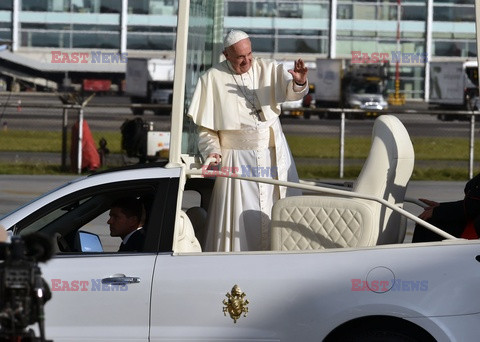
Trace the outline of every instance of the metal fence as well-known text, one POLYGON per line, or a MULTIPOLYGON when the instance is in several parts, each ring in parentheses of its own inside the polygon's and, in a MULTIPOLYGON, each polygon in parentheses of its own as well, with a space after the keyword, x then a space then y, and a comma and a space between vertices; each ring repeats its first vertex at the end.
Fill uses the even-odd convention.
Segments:
POLYGON ((317 115, 320 117, 337 117, 340 121, 339 140, 340 138, 339 165, 339 177, 343 178, 344 174, 345 160, 345 142, 346 122, 347 118, 369 118, 384 114, 425 115, 434 116, 442 121, 449 122, 457 120, 465 121, 469 122, 468 170, 469 179, 473 177, 474 169, 474 158, 476 118, 480 113, 479 111, 449 110, 441 110, 437 109, 429 110, 427 114, 424 110, 417 110, 401 108, 395 108, 387 111, 377 112, 367 111, 358 109, 342 108, 311 108, 308 115, 309 119, 313 115, 317 115))

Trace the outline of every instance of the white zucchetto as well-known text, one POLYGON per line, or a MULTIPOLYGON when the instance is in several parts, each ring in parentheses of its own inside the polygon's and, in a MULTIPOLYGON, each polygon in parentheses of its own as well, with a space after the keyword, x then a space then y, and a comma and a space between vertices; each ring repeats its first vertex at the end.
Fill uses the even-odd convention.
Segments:
POLYGON ((226 36, 224 40, 224 48, 226 48, 244 39, 249 38, 248 34, 242 31, 238 30, 231 30, 226 36))

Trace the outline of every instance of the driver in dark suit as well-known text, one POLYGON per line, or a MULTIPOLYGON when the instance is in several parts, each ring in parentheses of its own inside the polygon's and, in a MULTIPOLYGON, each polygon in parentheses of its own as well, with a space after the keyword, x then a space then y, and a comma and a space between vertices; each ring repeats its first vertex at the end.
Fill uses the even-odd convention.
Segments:
POLYGON ((145 232, 142 226, 143 224, 144 210, 142 202, 138 199, 134 197, 124 197, 113 202, 109 214, 109 219, 107 222, 110 228, 110 235, 113 237, 118 237, 122 238, 122 242, 119 248, 118 252, 138 252, 142 251, 145 238, 145 232))

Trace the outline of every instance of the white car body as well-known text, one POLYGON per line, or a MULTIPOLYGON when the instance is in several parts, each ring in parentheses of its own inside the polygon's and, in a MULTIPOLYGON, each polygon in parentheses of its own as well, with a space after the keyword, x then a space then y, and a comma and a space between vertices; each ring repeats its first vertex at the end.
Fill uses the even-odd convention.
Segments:
POLYGON ((146 167, 87 176, 51 192, 1 219, 0 224, 20 234, 25 221, 42 221, 40 211, 46 213, 75 199, 142 188, 142 183, 161 184, 155 191, 157 203, 164 203, 152 213, 150 231, 158 249, 141 253, 118 253, 112 250, 101 253, 84 253, 76 251, 58 254, 41 266, 44 277, 52 290, 52 298, 45 307, 47 337, 56 341, 121 341, 241 341, 320 341, 337 329, 350 329, 357 324, 374 327, 405 326, 406 331, 417 334, 416 328, 427 333, 436 341, 471 341, 477 339, 480 316, 480 299, 476 294, 480 283, 479 262, 479 241, 456 240, 417 244, 399 244, 370 247, 291 252, 263 251, 225 253, 193 251, 174 251, 179 242, 181 215, 175 196, 182 201, 185 176, 183 168, 146 167), (224 310, 224 301, 234 285, 238 285, 248 301, 248 313, 239 317, 235 323, 224 310), (137 277, 139 281, 120 286, 101 284, 101 280, 113 276, 137 277), (382 288, 380 280, 394 280, 388 290, 382 288))

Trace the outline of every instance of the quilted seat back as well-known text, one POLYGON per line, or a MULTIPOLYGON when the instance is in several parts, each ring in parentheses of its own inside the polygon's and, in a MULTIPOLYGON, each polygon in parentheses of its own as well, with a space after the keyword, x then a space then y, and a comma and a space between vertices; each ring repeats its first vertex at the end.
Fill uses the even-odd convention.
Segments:
POLYGON ((272 225, 271 246, 273 250, 309 250, 368 245, 378 236, 374 233, 373 216, 372 209, 364 202, 355 200, 347 201, 341 198, 326 196, 293 196, 277 201, 272 210, 272 225))

